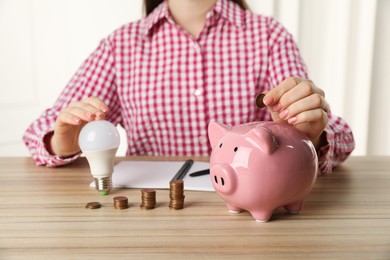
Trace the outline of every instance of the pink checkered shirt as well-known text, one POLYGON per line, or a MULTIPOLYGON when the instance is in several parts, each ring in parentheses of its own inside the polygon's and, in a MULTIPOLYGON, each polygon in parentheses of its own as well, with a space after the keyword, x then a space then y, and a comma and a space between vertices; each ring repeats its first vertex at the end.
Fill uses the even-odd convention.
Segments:
MULTIPOLYGON (((258 109, 254 101, 257 94, 275 87, 286 78, 292 76, 308 78, 307 71, 298 49, 291 35, 275 20, 243 10, 231 1, 219 0, 207 16, 207 22, 198 38, 194 39, 174 23, 165 1, 148 16, 140 20, 123 26, 101 41, 98 47, 82 65, 63 91, 53 107, 46 110, 27 130, 24 136, 24 141, 38 165, 56 166, 68 163, 76 159, 80 154, 66 160, 49 154, 43 142, 43 137, 53 130, 58 113, 74 100, 82 100, 91 96, 99 96, 111 109, 106 118, 113 123, 122 125, 127 131, 128 150, 126 155, 207 156, 211 152, 207 131, 208 123, 212 120, 231 125, 236 125, 252 121, 271 120, 270 113, 265 109, 258 109)), ((320 149, 319 156, 321 172, 330 172, 332 168, 344 160, 354 148, 354 141, 348 125, 340 118, 329 114, 329 124, 326 129, 328 144, 320 149)))

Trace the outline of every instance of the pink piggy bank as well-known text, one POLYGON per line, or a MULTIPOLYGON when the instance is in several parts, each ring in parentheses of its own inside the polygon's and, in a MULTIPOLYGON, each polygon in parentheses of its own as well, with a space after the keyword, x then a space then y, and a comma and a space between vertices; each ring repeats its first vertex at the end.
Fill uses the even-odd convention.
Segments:
POLYGON ((211 121, 208 128, 209 139, 212 147, 210 162, 210 177, 214 187, 219 196, 226 202, 229 212, 238 213, 243 209, 249 211, 256 221, 265 222, 269 220, 274 210, 283 206, 288 212, 298 213, 302 208, 305 197, 309 194, 316 180, 318 172, 318 163, 315 149, 311 141, 302 133, 288 124, 271 122, 253 122, 232 127, 211 121))

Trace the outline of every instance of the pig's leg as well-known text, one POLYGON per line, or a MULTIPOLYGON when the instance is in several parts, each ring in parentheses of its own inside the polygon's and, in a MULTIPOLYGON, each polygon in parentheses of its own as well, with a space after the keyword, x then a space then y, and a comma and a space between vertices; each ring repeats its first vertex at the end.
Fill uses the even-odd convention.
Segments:
POLYGON ((267 210, 263 210, 261 211, 250 211, 251 214, 254 219, 258 222, 267 222, 271 217, 273 212, 272 210, 268 211, 267 210))
POLYGON ((296 214, 297 213, 301 211, 303 206, 303 200, 299 201, 296 201, 292 203, 285 205, 284 208, 290 213, 296 214))
POLYGON ((229 213, 236 214, 241 212, 242 210, 242 209, 235 206, 231 205, 227 203, 227 205, 226 203, 229 213))

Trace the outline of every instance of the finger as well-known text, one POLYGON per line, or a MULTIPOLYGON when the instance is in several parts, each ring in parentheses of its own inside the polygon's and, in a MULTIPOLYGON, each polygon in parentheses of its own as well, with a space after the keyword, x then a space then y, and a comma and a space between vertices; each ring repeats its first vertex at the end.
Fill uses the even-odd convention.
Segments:
POLYGON ((84 101, 84 102, 93 106, 98 109, 104 113, 108 112, 109 110, 109 108, 100 98, 93 96, 94 97, 90 97, 85 100, 84 101))
POLYGON ((287 120, 292 117, 296 116, 296 115, 305 111, 308 111, 313 110, 318 108, 324 110, 326 113, 328 110, 328 105, 323 96, 317 93, 315 93, 311 95, 303 98, 293 103, 279 113, 279 117, 285 120, 287 120))
POLYGON ((88 99, 87 99, 83 101, 74 101, 70 103, 67 109, 69 112, 73 109, 79 109, 79 113, 78 115, 82 117, 80 113, 84 110, 84 120, 101 119, 105 117, 105 113, 96 106, 99 106, 106 111, 108 111, 106 108, 107 106, 100 105, 105 103, 100 102, 96 102, 96 100, 88 99))
POLYGON ((300 124, 305 123, 317 122, 325 127, 328 119, 327 114, 324 110, 323 110, 319 108, 311 110, 302 112, 293 117, 289 118, 287 121, 289 124, 296 125, 300 124))
POLYGON ((96 119, 96 114, 98 111, 88 106, 80 106, 82 107, 74 106, 70 106, 72 107, 65 108, 63 111, 75 117, 87 122, 91 121, 96 119))
POLYGON ((96 112, 95 113, 95 119, 97 120, 101 120, 105 118, 105 114, 109 111, 109 107, 99 98, 94 96, 93 97, 87 98, 84 102, 91 105, 96 108, 100 110, 96 112))
POLYGON ((81 124, 83 120, 73 114, 69 113, 66 111, 61 111, 58 116, 56 122, 59 126, 66 125, 64 124, 74 125, 76 126, 81 124))
POLYGON ((280 99, 277 105, 275 105, 273 109, 276 111, 280 111, 288 107, 296 102, 309 96, 314 94, 320 96, 324 96, 323 91, 319 88, 316 87, 311 81, 305 80, 300 83, 286 92, 284 94, 280 99))
POLYGON ((289 77, 277 86, 268 92, 266 94, 264 98, 264 104, 267 106, 271 106, 277 104, 282 96, 288 91, 296 86, 303 81, 303 79, 295 77, 289 77))
POLYGON ((76 108, 82 109, 83 110, 88 111, 92 113, 96 113, 96 112, 100 111, 99 108, 98 108, 91 104, 84 101, 72 101, 68 106, 69 109, 76 108))

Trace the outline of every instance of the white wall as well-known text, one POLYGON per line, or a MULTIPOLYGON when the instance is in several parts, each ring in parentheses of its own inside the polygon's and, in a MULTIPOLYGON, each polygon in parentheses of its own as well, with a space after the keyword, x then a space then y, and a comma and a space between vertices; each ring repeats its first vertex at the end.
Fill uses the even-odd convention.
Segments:
MULTIPOLYGON (((299 44, 303 56, 308 66, 311 77, 318 86, 324 89, 333 112, 345 118, 353 128, 358 147, 354 154, 390 154, 390 112, 388 98, 390 91, 386 84, 390 79, 390 50, 390 31, 389 26, 390 0, 248 0, 252 10, 258 13, 275 16, 292 32, 299 44)), ((46 107, 51 106, 57 96, 81 63, 94 49, 102 38, 124 23, 138 19, 142 16, 142 0, 0 0, 0 115, 1 119, 0 156, 23 156, 28 154, 21 140, 24 131, 31 121, 39 115, 46 107)), ((120 147, 120 153, 124 154, 124 147, 120 147)))
POLYGON ((372 70, 373 74, 371 80, 371 84, 372 88, 370 96, 370 104, 368 134, 369 140, 367 148, 367 153, 372 154, 390 154, 390 92, 390 38, 390 0, 379 0, 377 7, 376 28, 374 46, 374 53, 372 70))
MULTIPOLYGON (((55 99, 83 61, 97 46, 100 40, 122 24, 141 18, 142 2, 141 0, 44 0, 0 0, 0 113, 1 123, 0 148, 0 156, 23 156, 30 155, 22 142, 22 136, 26 128, 43 110, 54 103, 55 99)), ((119 153, 124 155, 124 147, 121 146, 119 153)))

